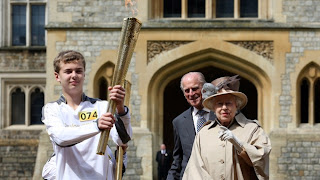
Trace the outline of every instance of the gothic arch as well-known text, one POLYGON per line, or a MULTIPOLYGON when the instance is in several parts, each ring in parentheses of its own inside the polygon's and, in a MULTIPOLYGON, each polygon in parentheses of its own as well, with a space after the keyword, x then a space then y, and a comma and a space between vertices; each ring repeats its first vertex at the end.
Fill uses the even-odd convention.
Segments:
POLYGON ((315 82, 319 80, 320 76, 320 66, 316 63, 312 61, 311 61, 300 71, 298 76, 296 80, 296 98, 297 96, 296 102, 297 100, 296 107, 296 123, 295 123, 297 127, 302 127, 306 125, 309 126, 313 126, 318 120, 315 119, 314 114, 317 110, 318 104, 316 107, 317 102, 313 99, 319 95, 315 92, 314 93, 315 82), (301 91, 301 84, 303 80, 307 81, 309 86, 308 91, 309 92, 302 93, 305 91, 301 91), (303 119, 301 114, 302 112, 301 107, 307 108, 308 112, 304 113, 308 116, 304 117, 304 118, 308 117, 306 121, 306 124, 303 125, 302 120, 303 119), (308 98, 307 98, 305 103, 301 102, 305 93, 308 93, 308 98))
MULTIPOLYGON (((292 128, 296 128, 299 126, 300 122, 300 108, 299 103, 301 102, 297 99, 300 98, 300 94, 299 85, 298 85, 301 80, 304 76, 302 75, 307 72, 308 72, 308 69, 313 68, 316 70, 315 73, 319 73, 320 67, 320 52, 318 51, 305 51, 304 56, 299 58, 299 62, 297 63, 294 71, 290 76, 291 81, 296 83, 292 83, 292 91, 291 96, 293 97, 292 100, 292 107, 290 110, 290 114, 294 114, 293 115, 292 123, 290 127, 292 128)), ((320 74, 315 74, 315 77, 320 77, 320 74)))
POLYGON ((115 50, 102 50, 100 55, 96 59, 87 69, 88 70, 90 69, 88 76, 84 77, 86 78, 86 82, 88 82, 87 90, 87 94, 88 96, 97 98, 99 96, 98 89, 97 81, 102 77, 106 78, 107 84, 111 84, 113 72, 117 58, 117 51, 115 50))
MULTIPOLYGON (((99 98, 100 91, 99 82, 100 84, 101 80, 105 80, 107 85, 111 85, 113 72, 114 70, 114 64, 110 62, 106 62, 105 64, 100 67, 96 73, 93 82, 95 83, 93 84, 94 90, 94 97, 99 98)), ((105 93, 107 93, 107 88, 106 91, 105 93)), ((105 98, 104 100, 106 100, 105 98)), ((106 97, 107 99, 107 96, 106 97)))
POLYGON ((237 74, 253 83, 257 89, 258 99, 258 119, 267 131, 268 132, 272 125, 270 107, 271 100, 270 96, 271 92, 271 83, 269 77, 274 71, 272 64, 262 57, 250 51, 230 43, 222 41, 211 42, 207 41, 196 41, 167 52, 163 53, 156 57, 153 61, 149 63, 146 74, 150 76, 148 83, 147 108, 147 126, 153 134, 154 145, 153 148, 157 148, 159 143, 161 143, 163 135, 162 133, 163 117, 163 99, 161 98, 165 88, 170 81, 179 77, 188 72, 205 67, 212 66, 237 74))
POLYGON ((44 92, 43 93, 45 92, 45 87, 44 86, 36 85, 32 85, 31 87, 30 85, 30 90, 29 94, 33 92, 38 88, 39 88, 40 92, 44 92))

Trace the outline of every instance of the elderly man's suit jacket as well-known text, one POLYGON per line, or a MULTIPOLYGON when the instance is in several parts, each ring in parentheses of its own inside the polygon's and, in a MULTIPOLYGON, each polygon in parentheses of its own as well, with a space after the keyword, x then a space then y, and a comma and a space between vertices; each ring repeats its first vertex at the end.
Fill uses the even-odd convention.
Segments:
MULTIPOLYGON (((195 137, 196 134, 192 115, 193 107, 191 107, 185 111, 175 118, 172 123, 173 124, 174 136, 173 162, 169 171, 167 178, 167 180, 180 179, 181 179, 190 157, 193 144, 195 137)), ((210 112, 209 116, 209 120, 214 120, 215 116, 213 112, 210 112)))

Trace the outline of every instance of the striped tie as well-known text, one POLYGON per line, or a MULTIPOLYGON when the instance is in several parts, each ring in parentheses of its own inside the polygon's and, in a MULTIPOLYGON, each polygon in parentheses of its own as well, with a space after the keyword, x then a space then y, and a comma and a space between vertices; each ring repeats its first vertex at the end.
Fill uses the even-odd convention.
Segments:
POLYGON ((197 123, 197 131, 198 133, 205 122, 206 124, 206 120, 204 116, 206 112, 207 111, 201 110, 199 110, 197 114, 199 115, 199 117, 197 123))

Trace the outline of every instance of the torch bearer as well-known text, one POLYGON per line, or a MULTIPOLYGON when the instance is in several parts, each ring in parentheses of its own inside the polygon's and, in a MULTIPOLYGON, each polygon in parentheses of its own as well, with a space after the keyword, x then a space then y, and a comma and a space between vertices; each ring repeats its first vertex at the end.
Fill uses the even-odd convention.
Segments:
MULTIPOLYGON (((139 33, 142 23, 137 19, 132 17, 130 18, 126 18, 124 19, 120 36, 120 42, 118 52, 118 56, 117 63, 115 67, 112 83, 112 86, 118 85, 122 85, 126 76, 126 75, 130 62, 139 33)), ((108 141, 110 130, 107 129, 102 131, 100 136, 99 143, 97 149, 97 154, 102 155, 104 155, 108 142, 108 141)), ((113 114, 115 114, 116 105, 114 101, 110 101, 108 106, 107 111, 113 114)))

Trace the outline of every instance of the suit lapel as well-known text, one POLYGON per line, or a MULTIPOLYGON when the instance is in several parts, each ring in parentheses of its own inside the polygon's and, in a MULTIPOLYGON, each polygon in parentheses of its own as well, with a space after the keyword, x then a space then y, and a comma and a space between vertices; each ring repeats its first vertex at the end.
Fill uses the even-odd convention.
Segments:
POLYGON ((185 118, 183 122, 184 127, 190 138, 191 139, 193 140, 195 136, 196 133, 195 132, 194 124, 192 114, 192 107, 190 107, 188 111, 186 113, 184 117, 185 118))

